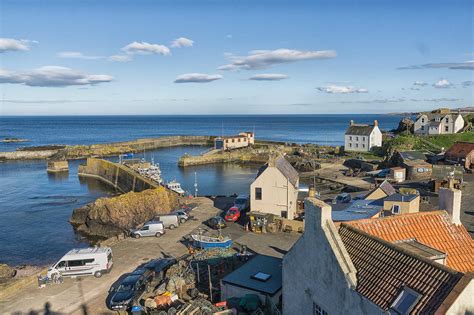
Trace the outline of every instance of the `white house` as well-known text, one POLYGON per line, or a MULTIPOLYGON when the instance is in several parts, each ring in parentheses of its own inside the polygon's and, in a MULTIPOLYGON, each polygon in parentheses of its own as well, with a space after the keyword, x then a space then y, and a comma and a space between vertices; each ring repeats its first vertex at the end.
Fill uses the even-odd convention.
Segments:
POLYGON ((299 182, 299 174, 283 156, 278 157, 271 157, 269 161, 259 170, 256 178, 250 188, 250 207, 251 211, 256 211, 264 213, 269 213, 293 220, 296 214, 299 182))
POLYGON ((417 118, 414 124, 414 133, 418 135, 430 135, 449 134, 456 133, 463 129, 464 125, 464 119, 460 113, 451 113, 449 109, 439 109, 431 112, 420 113, 417 118))
POLYGON ((355 124, 352 119, 348 128, 345 134, 345 145, 344 149, 347 151, 351 151, 368 152, 374 147, 382 147, 382 133, 378 126, 378 121, 374 120, 374 125, 362 124, 355 124))

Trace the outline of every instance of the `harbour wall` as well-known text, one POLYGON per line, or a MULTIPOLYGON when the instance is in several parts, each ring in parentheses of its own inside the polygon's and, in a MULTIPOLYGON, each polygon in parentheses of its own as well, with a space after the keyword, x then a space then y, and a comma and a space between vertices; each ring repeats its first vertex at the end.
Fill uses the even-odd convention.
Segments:
MULTIPOLYGON (((147 189, 162 187, 162 186, 154 181, 142 176, 124 165, 101 159, 93 158, 88 158, 87 163, 83 165, 79 165, 78 172, 78 177, 86 177, 95 178, 113 187, 121 193, 134 192, 140 192, 147 189)), ((171 190, 167 189, 171 192, 171 190)))
POLYGON ((114 156, 125 153, 134 153, 169 147, 198 145, 207 146, 213 145, 214 136, 165 136, 167 137, 150 138, 146 138, 129 141, 102 144, 84 145, 53 146, 31 147, 20 148, 13 152, 0 152, 0 160, 21 160, 44 159, 66 160, 71 159, 80 159, 92 157, 97 157, 114 156), (59 147, 61 148, 48 149, 48 147, 59 147))

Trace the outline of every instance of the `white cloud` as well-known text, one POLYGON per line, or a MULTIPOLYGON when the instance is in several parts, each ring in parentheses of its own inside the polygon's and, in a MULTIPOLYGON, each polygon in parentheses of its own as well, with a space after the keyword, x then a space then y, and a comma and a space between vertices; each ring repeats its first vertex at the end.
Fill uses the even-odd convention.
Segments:
POLYGON ((439 80, 433 84, 433 87, 438 88, 448 88, 452 87, 452 84, 446 79, 441 79, 439 80))
POLYGON ((474 61, 464 61, 466 62, 462 62, 438 63, 433 63, 420 65, 416 65, 400 67, 397 69, 402 70, 411 70, 428 69, 445 68, 453 70, 474 70, 474 61))
POLYGON ((2 53, 8 51, 28 51, 30 48, 30 43, 38 43, 35 41, 20 39, 20 40, 8 38, 0 38, 0 53, 2 53))
POLYGON ((0 83, 23 84, 28 86, 49 87, 61 87, 79 85, 95 85, 100 83, 109 82, 113 80, 112 76, 100 74, 94 74, 90 75, 79 71, 64 67, 56 66, 46 66, 28 71, 11 71, 0 69, 0 83))
POLYGON ((136 42, 136 41, 127 45, 121 49, 123 51, 128 54, 140 54, 144 55, 151 54, 158 54, 166 56, 171 54, 170 49, 164 45, 155 44, 151 44, 146 42, 136 42))
POLYGON ((426 82, 420 81, 416 81, 412 84, 415 86, 420 86, 422 87, 428 85, 426 82))
POLYGON ((175 79, 174 83, 206 83, 221 79, 224 77, 221 75, 213 75, 198 73, 190 73, 188 74, 184 74, 180 75, 175 79))
POLYGON ((64 51, 66 52, 61 52, 57 53, 57 57, 67 59, 74 59, 93 60, 102 59, 105 57, 99 56, 92 56, 84 55, 84 54, 80 52, 70 51, 64 51))
POLYGON ((304 51, 285 49, 277 49, 275 50, 259 50, 251 51, 248 56, 242 56, 228 55, 226 56, 231 63, 219 67, 218 70, 230 70, 247 69, 245 70, 263 69, 268 68, 274 65, 289 63, 305 60, 336 58, 336 52, 332 50, 316 51, 304 51))
POLYGON ((290 78, 287 76, 289 75, 281 74, 257 74, 250 77, 249 80, 264 81, 277 81, 290 78))
POLYGON ((175 48, 188 47, 192 47, 194 42, 194 41, 187 38, 181 37, 172 41, 171 46, 171 47, 175 48))
POLYGON ((328 85, 330 86, 322 87, 317 87, 316 89, 322 92, 328 93, 331 94, 340 94, 359 93, 368 93, 368 90, 364 88, 356 88, 352 86, 348 86, 328 85))
POLYGON ((108 60, 112 62, 128 62, 132 60, 132 57, 129 55, 113 55, 108 57, 108 60))

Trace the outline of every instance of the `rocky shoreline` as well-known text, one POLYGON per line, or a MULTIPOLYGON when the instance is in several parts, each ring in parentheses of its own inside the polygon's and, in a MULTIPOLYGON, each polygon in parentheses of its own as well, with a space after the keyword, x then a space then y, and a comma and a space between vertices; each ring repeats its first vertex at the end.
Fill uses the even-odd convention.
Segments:
POLYGON ((69 222, 73 225, 76 231, 90 239, 106 239, 127 233, 129 229, 134 228, 138 225, 142 224, 160 214, 167 214, 178 206, 178 196, 163 187, 158 188, 145 190, 141 192, 131 192, 111 198, 101 198, 80 208, 74 209, 69 222))

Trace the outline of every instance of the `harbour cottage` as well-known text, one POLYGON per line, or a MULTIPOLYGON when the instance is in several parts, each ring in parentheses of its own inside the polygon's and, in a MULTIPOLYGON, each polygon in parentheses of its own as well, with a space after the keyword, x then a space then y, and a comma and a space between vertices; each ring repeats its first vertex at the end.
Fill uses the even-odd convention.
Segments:
POLYGON ((378 121, 375 119, 373 125, 363 124, 356 124, 351 119, 349 127, 345 133, 345 151, 368 152, 374 147, 382 147, 382 134, 378 126, 378 121))

